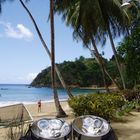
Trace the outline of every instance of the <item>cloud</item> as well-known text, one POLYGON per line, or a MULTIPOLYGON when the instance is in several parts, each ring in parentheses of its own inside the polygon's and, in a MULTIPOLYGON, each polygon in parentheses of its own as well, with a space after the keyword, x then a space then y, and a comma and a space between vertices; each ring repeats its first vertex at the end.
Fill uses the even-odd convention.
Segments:
POLYGON ((29 74, 22 75, 18 76, 20 75, 10 75, 2 77, 4 76, 2 75, 0 75, 0 83, 9 83, 16 84, 14 83, 19 84, 30 84, 33 80, 38 74, 39 73, 27 73, 29 74))
POLYGON ((26 77, 27 81, 31 81, 39 74, 37 73, 29 73, 26 77))
POLYGON ((27 82, 31 82, 38 74, 39 73, 29 73, 26 75, 17 77, 17 80, 23 80, 27 82))
POLYGON ((16 27, 13 27, 11 23, 0 22, 0 25, 2 25, 6 28, 4 28, 4 33, 6 37, 18 39, 23 39, 27 41, 31 40, 33 37, 33 33, 26 27, 22 24, 17 24, 16 27))
POLYGON ((33 80, 38 74, 39 73, 28 73, 27 75, 17 76, 16 75, 13 79, 17 80, 16 81, 16 83, 31 83, 33 80))

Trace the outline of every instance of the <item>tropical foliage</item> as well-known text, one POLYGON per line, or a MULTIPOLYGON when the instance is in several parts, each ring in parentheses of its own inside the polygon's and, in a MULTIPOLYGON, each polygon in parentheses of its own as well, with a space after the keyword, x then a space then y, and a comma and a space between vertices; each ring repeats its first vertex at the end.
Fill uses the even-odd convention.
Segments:
MULTIPOLYGON (((129 22, 129 18, 126 12, 126 11, 121 8, 121 2, 123 1, 117 0, 105 0, 107 1, 97 0, 93 1, 89 0, 85 1, 81 0, 56 0, 55 3, 55 11, 62 15, 63 19, 66 20, 67 25, 69 25, 73 27, 73 34, 74 38, 82 40, 83 44, 86 45, 92 44, 96 52, 98 60, 102 70, 103 77, 105 77, 105 67, 101 64, 103 63, 99 56, 99 54, 96 46, 96 42, 99 41, 105 44, 106 39, 109 35, 109 37, 114 55, 115 59, 118 69, 122 83, 122 86, 125 90, 125 83, 121 68, 119 62, 117 58, 117 54, 114 42, 113 41, 113 37, 117 37, 121 34, 125 34, 127 30, 126 31, 129 22)), ((105 78, 102 79, 104 79, 104 83, 106 83, 105 78)))
POLYGON ((134 6, 136 7, 131 7, 129 10, 133 16, 134 17, 132 21, 131 28, 130 26, 129 33, 130 35, 124 38, 120 44, 119 44, 118 48, 118 52, 120 56, 120 57, 123 62, 125 69, 125 79, 127 87, 128 88, 132 88, 138 84, 140 83, 140 64, 139 66, 140 58, 140 25, 140 4, 138 2, 134 1, 135 3, 132 4, 138 4, 134 6))
POLYGON ((126 69, 126 74, 125 78, 126 76, 127 86, 128 88, 132 88, 134 85, 139 83, 140 81, 140 64, 139 66, 140 58, 140 44, 139 39, 140 41, 140 36, 139 31, 140 33, 140 28, 138 27, 137 29, 133 31, 133 32, 130 37, 125 38, 121 44, 120 45, 118 49, 119 54, 120 54, 123 59, 126 69))
POLYGON ((140 91, 128 90, 124 90, 123 92, 107 94, 107 93, 96 94, 80 95, 74 97, 70 99, 69 100, 68 102, 71 108, 72 108, 75 115, 78 116, 90 114, 102 117, 108 120, 116 120, 120 119, 121 116, 127 114, 131 111, 135 109, 139 110, 140 104, 140 91))
POLYGON ((118 94, 90 94, 86 95, 82 95, 76 96, 69 100, 69 104, 70 106, 73 110, 76 116, 85 115, 89 114, 102 117, 108 120, 112 119, 116 119, 117 116, 116 115, 117 111, 121 110, 122 106, 126 105, 125 104, 125 102, 123 98, 118 94))

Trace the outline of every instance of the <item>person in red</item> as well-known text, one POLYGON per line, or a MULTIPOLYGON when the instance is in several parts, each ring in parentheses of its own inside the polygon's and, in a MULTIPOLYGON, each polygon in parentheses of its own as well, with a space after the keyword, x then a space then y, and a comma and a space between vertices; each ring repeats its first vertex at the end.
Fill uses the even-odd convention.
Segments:
POLYGON ((38 103, 38 112, 41 112, 41 100, 39 100, 38 103))

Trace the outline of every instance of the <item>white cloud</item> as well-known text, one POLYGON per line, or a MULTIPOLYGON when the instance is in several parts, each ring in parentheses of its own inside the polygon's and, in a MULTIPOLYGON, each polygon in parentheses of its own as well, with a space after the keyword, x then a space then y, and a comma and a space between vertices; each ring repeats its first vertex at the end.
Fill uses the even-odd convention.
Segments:
POLYGON ((6 37, 18 39, 25 39, 27 41, 31 40, 33 37, 33 33, 26 27, 22 24, 17 24, 16 27, 14 27, 10 24, 12 23, 8 23, 2 22, 0 20, 0 25, 2 25, 6 28, 4 28, 4 33, 6 37))
POLYGON ((33 79, 39 74, 37 73, 29 73, 26 75, 17 77, 16 79, 22 81, 30 82, 34 80, 33 79))
POLYGON ((10 84, 8 83, 15 84, 30 84, 33 80, 38 74, 39 73, 27 73, 29 74, 22 75, 18 76, 20 75, 14 75, 4 76, 4 78, 1 74, 0 77, 0 83, 6 83, 10 84))
POLYGON ((29 73, 26 77, 26 78, 28 81, 32 81, 37 75, 39 73, 29 73))

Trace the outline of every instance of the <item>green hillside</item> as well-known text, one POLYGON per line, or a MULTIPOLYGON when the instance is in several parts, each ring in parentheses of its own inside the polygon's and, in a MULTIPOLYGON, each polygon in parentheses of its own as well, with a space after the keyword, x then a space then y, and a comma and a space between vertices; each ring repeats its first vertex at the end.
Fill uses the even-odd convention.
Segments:
MULTIPOLYGON (((64 61, 63 63, 57 64, 58 67, 67 85, 71 87, 88 87, 93 85, 102 86, 103 86, 103 81, 101 72, 100 68, 98 64, 94 58, 90 58, 86 59, 85 58, 81 56, 80 58, 75 60, 74 62, 72 61, 64 61)), ((51 67, 49 67, 45 69, 40 73, 38 74, 36 78, 32 81, 31 86, 40 87, 50 87, 51 85, 51 67)), ((105 59, 104 58, 107 67, 112 77, 116 77, 117 76, 117 72, 116 67, 113 61, 109 61, 105 59)), ((61 87, 60 80, 59 82, 58 76, 56 80, 57 86, 57 87, 61 87)), ((111 82, 108 78, 107 81, 108 85, 112 84, 111 83, 111 82)))

